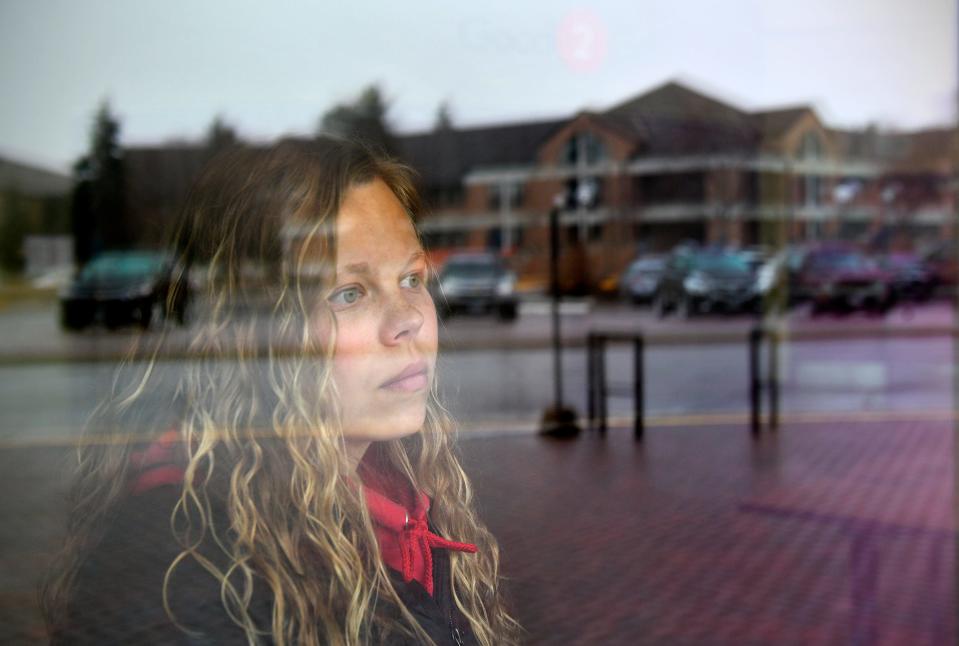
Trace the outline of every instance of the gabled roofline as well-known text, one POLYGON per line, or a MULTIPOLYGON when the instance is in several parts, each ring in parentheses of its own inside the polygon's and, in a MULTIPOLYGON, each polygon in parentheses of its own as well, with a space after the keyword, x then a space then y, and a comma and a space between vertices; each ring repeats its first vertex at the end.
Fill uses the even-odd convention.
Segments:
POLYGON ((671 78, 637 94, 631 96, 607 108, 602 112, 609 113, 621 110, 628 107, 631 104, 645 97, 672 87, 682 90, 690 94, 695 95, 714 103, 723 108, 737 112, 744 116, 748 116, 749 112, 735 105, 708 94, 677 78, 671 78))

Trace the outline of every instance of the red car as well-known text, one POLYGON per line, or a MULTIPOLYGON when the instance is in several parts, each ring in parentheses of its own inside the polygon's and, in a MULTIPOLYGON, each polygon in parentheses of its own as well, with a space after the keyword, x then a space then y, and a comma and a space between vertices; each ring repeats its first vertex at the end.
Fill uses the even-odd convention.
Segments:
POLYGON ((805 259, 799 276, 803 292, 811 299, 813 315, 827 311, 847 312, 857 310, 864 310, 883 315, 895 302, 895 295, 890 274, 883 269, 877 261, 854 249, 838 247, 826 247, 809 252, 805 259))

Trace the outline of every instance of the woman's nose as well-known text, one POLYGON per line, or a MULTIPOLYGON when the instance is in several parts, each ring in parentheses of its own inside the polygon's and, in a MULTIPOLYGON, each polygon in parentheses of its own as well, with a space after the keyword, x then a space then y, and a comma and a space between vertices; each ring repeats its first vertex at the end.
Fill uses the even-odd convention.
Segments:
POLYGON ((401 296, 397 296, 391 300, 386 310, 382 328, 383 342, 388 345, 401 343, 415 338, 424 323, 424 315, 418 308, 401 296))

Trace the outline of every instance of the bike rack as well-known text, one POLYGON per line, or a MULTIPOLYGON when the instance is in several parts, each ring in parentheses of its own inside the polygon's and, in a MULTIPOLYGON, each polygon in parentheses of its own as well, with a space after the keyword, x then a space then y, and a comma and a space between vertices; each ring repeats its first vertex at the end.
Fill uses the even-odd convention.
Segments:
MULTIPOLYGON (((588 428, 604 434, 608 428, 608 414, 607 401, 609 393, 606 365, 606 348, 609 343, 633 343, 633 379, 634 415, 634 433, 636 440, 641 440, 644 433, 644 357, 645 343, 643 334, 624 333, 590 332, 587 336, 587 384, 588 428)), ((753 436, 758 438, 763 428, 762 393, 766 391, 769 410, 766 420, 768 429, 774 431, 779 427, 779 403, 780 387, 778 374, 780 335, 777 331, 767 330, 757 326, 751 329, 748 336, 749 387, 750 395, 750 428, 753 436), (762 374, 762 345, 764 339, 768 341, 766 373, 762 374)))
POLYGON ((590 332, 587 337, 587 382, 588 428, 598 430, 602 435, 608 428, 608 411, 607 407, 608 387, 606 376, 606 345, 612 342, 633 344, 633 361, 634 365, 633 386, 634 408, 634 434, 636 440, 641 440, 644 432, 644 340, 642 334, 619 333, 602 333, 590 332))
POLYGON ((777 331, 766 330, 757 326, 752 329, 749 334, 749 370, 750 392, 751 430, 753 437, 758 437, 762 429, 762 392, 765 388, 768 397, 769 413, 767 421, 769 430, 777 430, 779 423, 779 379, 778 361, 780 336, 777 331), (768 338, 767 371, 764 379, 761 373, 761 353, 763 337, 768 338))

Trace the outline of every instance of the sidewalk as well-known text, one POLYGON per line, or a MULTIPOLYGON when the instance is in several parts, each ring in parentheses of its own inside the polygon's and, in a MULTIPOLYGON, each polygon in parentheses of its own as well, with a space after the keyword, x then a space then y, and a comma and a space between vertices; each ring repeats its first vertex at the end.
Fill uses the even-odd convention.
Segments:
POLYGON ((793 424, 753 445, 744 426, 650 429, 639 446, 628 431, 611 431, 605 439, 590 434, 568 443, 550 442, 534 436, 464 441, 464 452, 484 516, 503 545, 505 574, 511 578, 517 612, 533 644, 665 644, 669 645, 818 644, 955 644, 955 521, 953 513, 953 428, 944 422, 793 424))
MULTIPOLYGON (((604 437, 589 433, 565 443, 526 434, 472 436, 461 439, 462 458, 475 484, 480 512, 500 542, 516 613, 528 633, 528 644, 585 645, 901 644, 910 646, 955 643, 955 520, 953 512, 953 427, 944 421, 897 421, 793 423, 753 444, 745 425, 649 428, 641 445, 626 430, 612 430, 604 437)), ((43 638, 34 603, 36 578, 57 541, 62 521, 63 466, 67 448, 33 448, 0 450, 0 483, 5 491, 0 538, 3 548, 0 588, 0 643, 36 643, 43 638)))

